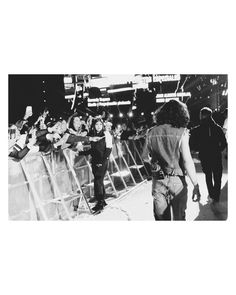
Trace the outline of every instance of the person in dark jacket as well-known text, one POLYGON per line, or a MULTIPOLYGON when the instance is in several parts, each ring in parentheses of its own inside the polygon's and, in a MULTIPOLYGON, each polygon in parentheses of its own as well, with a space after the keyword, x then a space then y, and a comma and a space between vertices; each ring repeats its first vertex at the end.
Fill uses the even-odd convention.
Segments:
POLYGON ((222 170, 222 156, 221 152, 225 149, 227 144, 225 136, 222 128, 217 124, 215 122, 212 117, 212 109, 205 107, 200 110, 200 125, 192 129, 191 130, 190 145, 191 149, 199 152, 199 158, 201 162, 203 172, 205 173, 206 182, 208 190, 209 196, 212 199, 213 203, 218 203, 220 199, 221 186, 222 170))
POLYGON ((103 181, 108 167, 108 161, 112 148, 112 136, 108 131, 104 131, 104 126, 103 122, 101 118, 97 118, 93 120, 93 124, 91 132, 88 135, 92 137, 98 137, 102 138, 98 141, 91 142, 91 149, 87 151, 84 151, 80 153, 86 155, 90 154, 92 158, 92 170, 94 177, 94 200, 98 203, 91 209, 95 212, 99 212, 107 205, 104 199, 105 197, 105 189, 103 181))

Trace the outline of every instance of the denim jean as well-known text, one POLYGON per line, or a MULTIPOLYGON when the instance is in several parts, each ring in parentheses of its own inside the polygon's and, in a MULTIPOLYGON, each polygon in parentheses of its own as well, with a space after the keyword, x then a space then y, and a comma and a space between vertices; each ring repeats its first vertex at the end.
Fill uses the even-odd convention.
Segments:
POLYGON ((153 203, 154 216, 155 220, 170 220, 173 218, 175 220, 185 220, 185 212, 187 204, 187 184, 184 176, 165 176, 165 179, 157 179, 153 177, 152 189, 153 203), (172 214, 171 213, 172 209, 172 214))

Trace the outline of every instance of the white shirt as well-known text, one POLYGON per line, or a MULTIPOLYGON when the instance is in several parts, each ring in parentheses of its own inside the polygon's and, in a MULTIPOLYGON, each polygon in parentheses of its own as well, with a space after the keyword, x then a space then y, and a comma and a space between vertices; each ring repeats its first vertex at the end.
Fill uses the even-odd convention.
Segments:
POLYGON ((110 133, 111 132, 106 131, 104 132, 105 136, 106 148, 112 148, 112 137, 110 133))

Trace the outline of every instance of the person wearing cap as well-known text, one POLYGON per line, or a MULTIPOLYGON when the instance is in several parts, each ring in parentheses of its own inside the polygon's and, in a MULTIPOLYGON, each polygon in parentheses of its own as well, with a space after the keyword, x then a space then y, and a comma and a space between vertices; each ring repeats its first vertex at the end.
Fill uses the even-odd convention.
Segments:
POLYGON ((216 205, 219 203, 221 190, 221 181, 223 168, 222 165, 222 151, 227 147, 226 139, 222 128, 213 120, 212 115, 212 111, 209 107, 205 107, 200 110, 200 125, 195 127, 191 129, 190 144, 191 149, 199 152, 199 158, 201 162, 203 172, 205 173, 205 178, 208 191, 210 199, 212 199, 212 205, 216 205))

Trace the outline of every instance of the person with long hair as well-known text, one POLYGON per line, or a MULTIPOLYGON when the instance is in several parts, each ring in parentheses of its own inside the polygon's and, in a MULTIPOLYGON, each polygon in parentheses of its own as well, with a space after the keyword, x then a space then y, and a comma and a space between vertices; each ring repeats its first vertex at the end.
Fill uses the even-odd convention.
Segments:
POLYGON ((185 220, 185 212, 187 204, 187 197, 188 193, 187 188, 187 183, 185 179, 185 173, 186 171, 193 185, 193 201, 200 201, 200 193, 194 164, 191 155, 189 147, 189 134, 187 128, 190 119, 188 110, 186 105, 176 100, 170 100, 155 112, 155 123, 157 124, 148 131, 146 139, 146 145, 148 156, 150 156, 150 162, 152 169, 152 175, 153 181, 152 186, 153 206, 154 216, 155 220, 185 220))
POLYGON ((105 127, 102 118, 98 117, 93 120, 91 131, 89 132, 88 136, 95 137, 100 137, 101 139, 96 142, 91 142, 91 147, 88 151, 84 151, 80 153, 85 155, 90 154, 92 158, 91 163, 92 161, 92 170, 94 177, 94 196, 93 200, 97 203, 92 209, 95 213, 100 211, 107 205, 104 199, 105 195, 104 179, 108 166, 108 161, 112 148, 112 137, 109 131, 105 131, 105 127))
POLYGON ((81 119, 78 115, 75 115, 75 116, 71 118, 69 126, 69 130, 70 134, 85 136, 87 135, 88 131, 86 125, 86 123, 82 120, 81 119))

